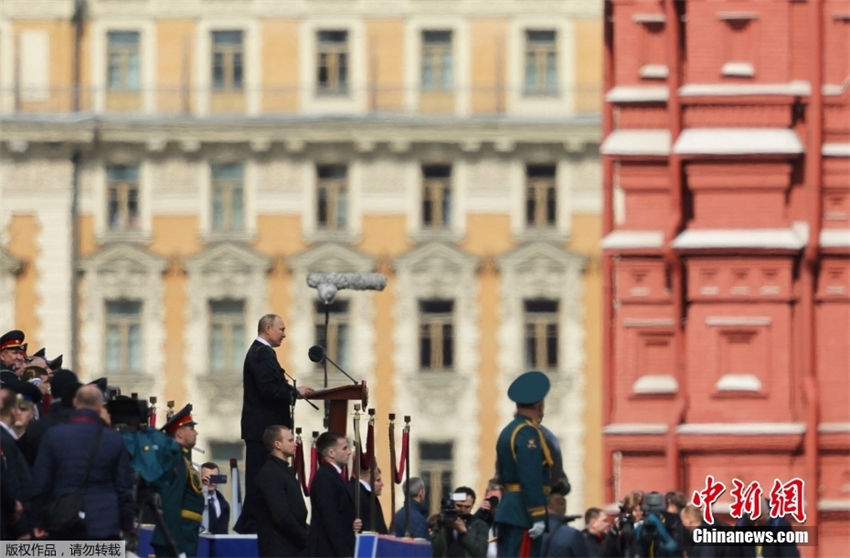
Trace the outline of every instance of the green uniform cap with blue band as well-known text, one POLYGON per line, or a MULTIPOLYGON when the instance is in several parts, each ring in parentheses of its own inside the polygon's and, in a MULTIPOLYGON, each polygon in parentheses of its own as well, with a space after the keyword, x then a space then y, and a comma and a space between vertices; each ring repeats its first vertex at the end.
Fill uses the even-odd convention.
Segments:
POLYGON ((513 381, 508 390, 508 397, 518 404, 532 404, 544 399, 550 388, 550 381, 544 373, 539 371, 529 371, 521 375, 513 381))

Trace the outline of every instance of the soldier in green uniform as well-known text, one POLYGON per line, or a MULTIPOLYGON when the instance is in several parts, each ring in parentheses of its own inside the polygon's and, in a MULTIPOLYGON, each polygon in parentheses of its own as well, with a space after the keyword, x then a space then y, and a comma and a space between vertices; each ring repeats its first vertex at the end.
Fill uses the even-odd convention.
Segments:
POLYGON ((497 476, 504 487, 503 498, 498 507, 495 518, 498 537, 498 556, 508 558, 524 556, 538 557, 541 551, 541 536, 545 528, 547 498, 553 461, 545 436, 539 425, 544 413, 544 399, 550 388, 549 379, 540 371, 531 371, 521 375, 509 386, 508 397, 516 403, 516 417, 501 431, 497 443, 497 476))
MULTIPOLYGON (((169 474, 164 483, 164 488, 160 491, 163 521, 171 537, 177 545, 178 552, 190 557, 196 555, 199 531, 204 505, 201 476, 191 463, 191 449, 196 444, 197 434, 191 414, 192 404, 188 404, 172 417, 161 429, 167 434, 180 446, 180 453, 176 455, 169 474)), ((175 556, 162 530, 158 526, 153 533, 152 545, 158 557, 175 556)))

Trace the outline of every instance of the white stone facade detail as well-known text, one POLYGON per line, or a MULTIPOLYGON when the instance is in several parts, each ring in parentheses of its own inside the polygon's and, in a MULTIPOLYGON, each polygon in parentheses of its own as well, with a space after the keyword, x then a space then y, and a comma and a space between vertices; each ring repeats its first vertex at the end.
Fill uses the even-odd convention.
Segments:
POLYGON ((0 316, 2 316, 2 321, 0 321, 0 330, 5 331, 15 328, 15 306, 16 284, 15 276, 20 271, 22 264, 21 262, 9 254, 4 249, 0 248, 0 316))
POLYGON ((96 253, 83 260, 80 265, 83 275, 80 282, 81 298, 81 310, 80 355, 77 373, 81 380, 102 377, 104 368, 105 308, 107 301, 118 299, 140 300, 142 304, 142 373, 138 375, 109 375, 110 384, 119 385, 124 393, 136 392, 143 396, 147 394, 161 397, 166 379, 158 372, 164 368, 165 342, 165 330, 163 326, 165 315, 163 275, 167 266, 167 260, 133 245, 120 243, 106 246, 96 253))
MULTIPOLYGON (((564 467, 571 484, 570 509, 584 509, 584 440, 585 378, 583 372, 585 364, 584 324, 585 314, 582 276, 586 263, 584 258, 548 242, 529 242, 496 260, 501 276, 501 309, 498 342, 500 349, 498 357, 499 369, 493 380, 498 383, 498 393, 506 393, 511 382, 525 370, 523 339, 523 301, 527 299, 542 298, 558 301, 558 323, 559 337, 558 370, 546 371, 553 385, 546 399, 546 414, 544 422, 558 437, 562 448, 564 467)), ((516 408, 505 396, 499 402, 500 424, 507 424, 516 408)))
POLYGON ((254 326, 261 316, 272 311, 267 309, 267 276, 272 266, 272 260, 241 244, 225 242, 212 245, 207 249, 184 260, 183 267, 187 272, 185 320, 187 327, 184 333, 184 377, 187 393, 196 394, 193 402, 195 415, 204 417, 204 431, 209 433, 202 438, 203 443, 213 440, 237 441, 241 434, 239 420, 242 404, 242 380, 241 369, 231 377, 220 377, 209 374, 210 301, 225 299, 243 300, 246 326, 244 345, 245 351, 257 334, 254 326))
MULTIPOLYGON (((487 479, 476 478, 479 472, 468 464, 479 463, 478 441, 482 424, 478 424, 479 400, 467 395, 477 393, 480 380, 476 372, 480 364, 478 320, 478 289, 476 275, 479 264, 478 259, 449 244, 430 242, 417 247, 394 261, 397 300, 394 310, 394 320, 397 326, 393 334, 393 342, 396 349, 394 359, 397 424, 404 424, 400 419, 406 414, 414 417, 415 440, 419 442, 451 442, 453 446, 453 479, 456 484, 478 486, 487 479), (427 372, 419 370, 419 301, 425 299, 453 300, 454 360, 452 370, 444 372, 427 372), (451 417, 454 426, 447 424, 446 417, 451 417)), ((410 447, 411 476, 418 475, 420 460, 418 442, 410 447)))

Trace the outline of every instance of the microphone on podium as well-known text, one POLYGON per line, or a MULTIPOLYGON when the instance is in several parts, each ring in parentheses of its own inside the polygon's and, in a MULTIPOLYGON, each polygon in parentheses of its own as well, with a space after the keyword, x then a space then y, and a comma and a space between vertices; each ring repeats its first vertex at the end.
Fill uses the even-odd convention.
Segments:
POLYGON ((318 362, 326 361, 333 365, 335 368, 349 379, 356 385, 359 383, 335 362, 327 356, 325 349, 321 346, 317 345, 313 345, 308 351, 308 358, 313 362, 320 363, 318 362))

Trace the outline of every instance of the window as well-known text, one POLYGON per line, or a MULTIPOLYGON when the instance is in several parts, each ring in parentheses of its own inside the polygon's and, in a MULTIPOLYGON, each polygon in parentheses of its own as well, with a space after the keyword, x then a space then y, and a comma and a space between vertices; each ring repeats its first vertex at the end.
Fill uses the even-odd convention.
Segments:
POLYGON ((427 370, 450 370, 453 365, 453 301, 439 300, 425 300, 419 302, 420 324, 419 332, 420 368, 427 370))
POLYGON ((141 316, 142 302, 137 300, 120 299, 106 301, 105 340, 105 372, 110 374, 137 373, 142 371, 142 355, 141 316))
POLYGON ((230 91, 241 90, 243 86, 243 31, 213 31, 212 36, 212 86, 214 90, 223 91, 230 91))
POLYGON ((210 324, 209 345, 209 361, 210 371, 214 374, 231 374, 242 369, 245 346, 245 300, 223 299, 225 300, 210 300, 209 305, 210 324))
MULTIPOLYGON (((331 304, 326 306, 322 301, 315 302, 315 343, 325 348, 328 356, 345 369, 349 360, 348 356, 349 348, 349 308, 348 301, 342 300, 334 300, 331 304), (328 314, 327 336, 325 336, 325 312, 327 308, 328 314)), ((321 366, 321 362, 316 365, 321 366)))
POLYGON ((109 91, 138 91, 140 87, 139 46, 139 33, 134 31, 116 31, 107 33, 107 48, 108 68, 107 83, 109 91))
POLYGON ((317 222, 319 227, 331 230, 340 230, 345 228, 347 224, 347 209, 348 203, 347 180, 347 168, 343 165, 319 165, 317 169, 317 222))
POLYGON ((111 231, 130 231, 137 230, 139 226, 139 166, 108 166, 107 171, 107 200, 108 226, 111 231))
POLYGON ((555 31, 539 30, 527 30, 526 34, 525 69, 525 95, 552 95, 557 94, 557 56, 556 35, 555 31))
POLYGON ((333 31, 327 30, 318 32, 318 38, 317 85, 318 93, 332 95, 345 95, 348 90, 348 31, 333 31))
POLYGON ((431 228, 441 228, 450 225, 451 203, 451 165, 429 165, 422 167, 423 181, 422 206, 422 220, 423 226, 431 228))
POLYGON ((526 170, 526 224, 531 227, 553 227, 556 221, 555 165, 527 165, 526 170))
POLYGON ((422 31, 422 86, 424 90, 437 91, 446 91, 452 89, 453 83, 452 48, 452 31, 422 31))
POLYGON ((438 513, 441 500, 449 497, 454 487, 452 471, 453 463, 453 444, 449 442, 444 443, 420 442, 420 465, 419 469, 421 477, 425 485, 426 497, 424 504, 429 511, 429 515, 433 513, 438 513))
POLYGON ((243 178, 244 172, 243 165, 238 163, 224 164, 212 165, 211 169, 212 179, 212 229, 217 232, 240 231, 244 228, 244 193, 243 178))
POLYGON ((558 301, 554 300, 537 299, 524 301, 525 359, 527 368, 536 369, 556 369, 558 365, 558 301))

